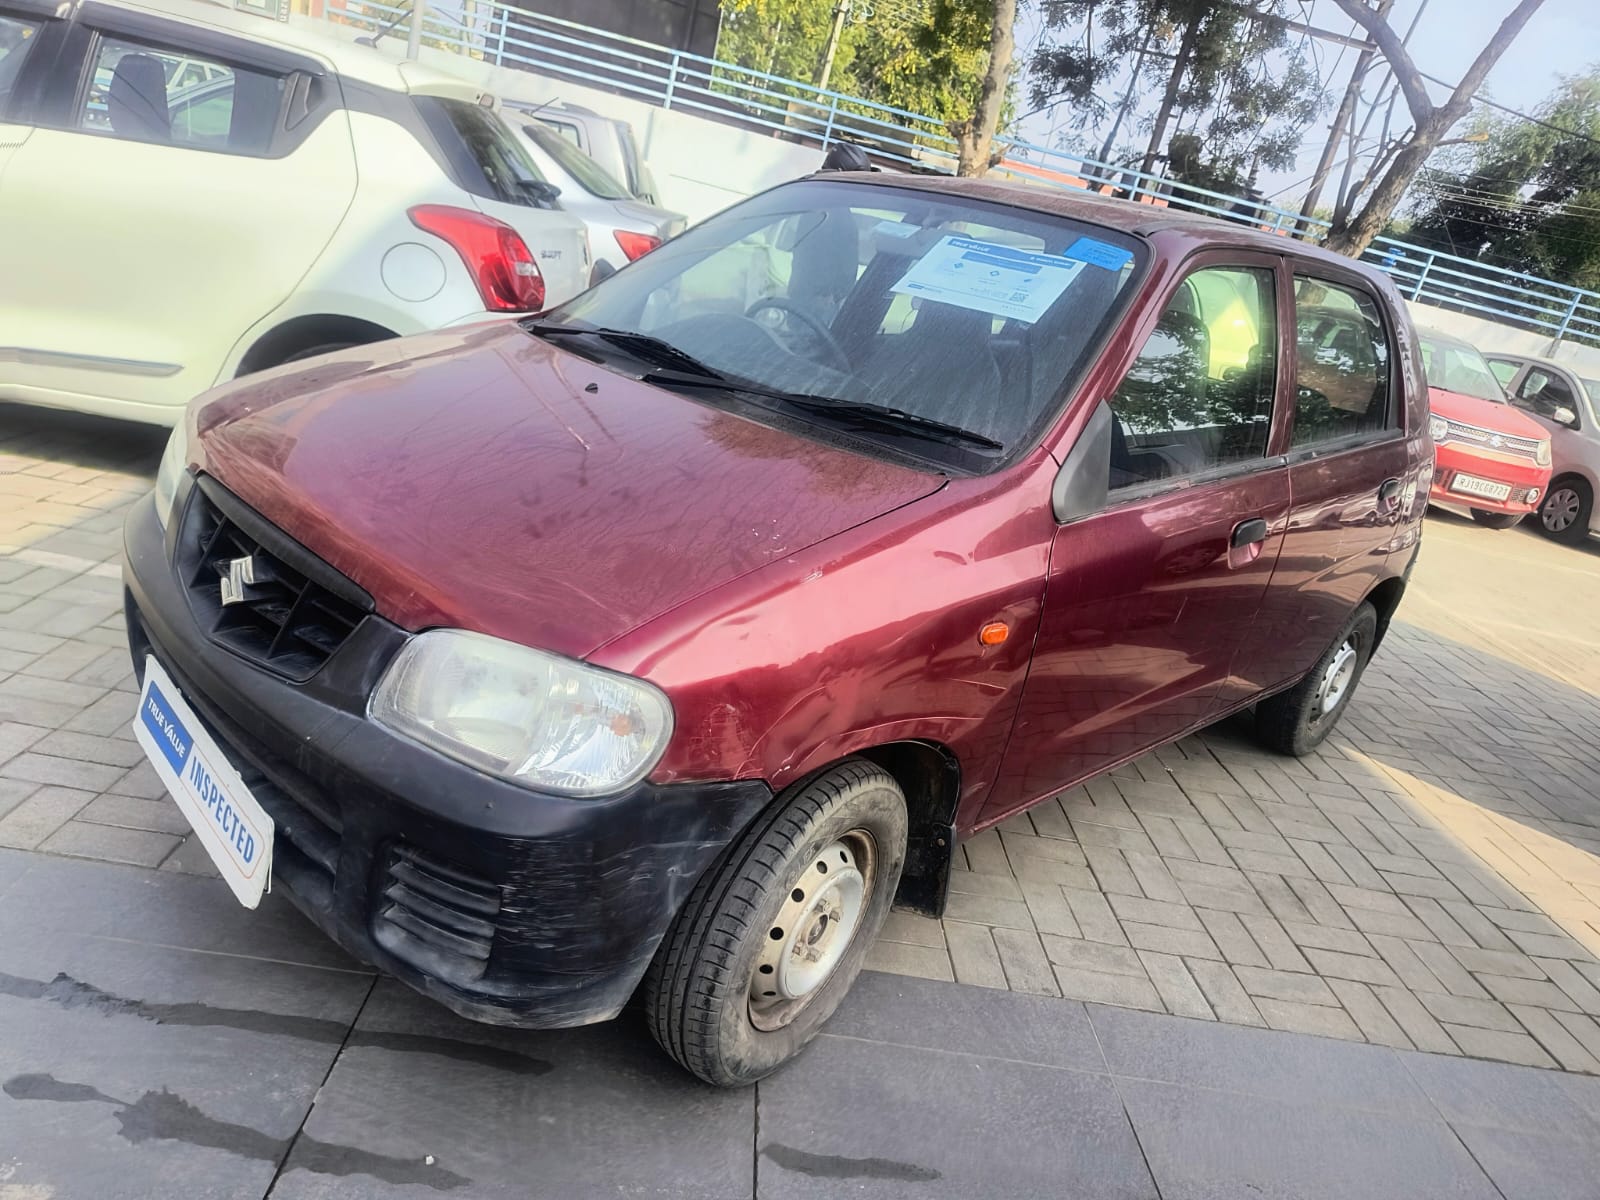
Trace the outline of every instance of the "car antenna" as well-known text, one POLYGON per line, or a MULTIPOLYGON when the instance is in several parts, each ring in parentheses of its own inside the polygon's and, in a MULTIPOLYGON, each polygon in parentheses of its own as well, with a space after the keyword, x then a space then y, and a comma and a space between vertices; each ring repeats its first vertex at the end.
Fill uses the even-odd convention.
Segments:
POLYGON ((372 47, 376 46, 377 42, 400 24, 411 16, 414 10, 414 4, 398 15, 395 19, 378 30, 374 35, 355 38, 356 44, 372 47))

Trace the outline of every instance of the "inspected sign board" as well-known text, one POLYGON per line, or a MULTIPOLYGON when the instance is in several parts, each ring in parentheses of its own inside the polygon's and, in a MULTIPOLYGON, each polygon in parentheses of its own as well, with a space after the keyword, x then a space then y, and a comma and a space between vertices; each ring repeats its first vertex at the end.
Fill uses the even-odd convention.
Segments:
POLYGON ((917 260, 891 290, 897 293, 1030 323, 1036 322, 1087 265, 1084 261, 1020 250, 1000 244, 952 235, 944 237, 917 260))
POLYGON ((147 657, 139 706, 133 726, 137 740, 231 890, 245 907, 254 909, 269 886, 274 824, 247 788, 236 771, 201 724, 174 683, 153 657, 147 657))

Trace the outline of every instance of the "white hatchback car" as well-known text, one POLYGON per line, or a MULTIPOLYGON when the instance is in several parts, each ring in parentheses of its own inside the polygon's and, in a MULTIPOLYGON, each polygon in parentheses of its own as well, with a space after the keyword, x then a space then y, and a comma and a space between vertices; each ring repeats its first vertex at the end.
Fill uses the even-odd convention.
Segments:
POLYGON ((591 269, 585 226, 560 208, 517 137, 494 110, 494 99, 449 75, 202 0, 162 0, 160 9, 119 1, 0 0, 0 398, 171 425, 191 397, 225 379, 327 351, 502 313, 533 311, 567 299, 588 285, 591 269))

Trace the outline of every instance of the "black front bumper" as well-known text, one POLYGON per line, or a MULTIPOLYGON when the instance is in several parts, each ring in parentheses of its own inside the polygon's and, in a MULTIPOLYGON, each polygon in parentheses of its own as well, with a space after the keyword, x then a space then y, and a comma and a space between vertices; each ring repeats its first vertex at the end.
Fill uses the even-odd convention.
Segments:
MULTIPOLYGON (((573 1026, 611 1018, 625 1005, 693 883, 771 796, 760 781, 637 787, 617 796, 580 800, 539 793, 491 778, 387 730, 365 716, 367 694, 408 635, 376 615, 366 616, 346 642, 308 680, 293 682, 212 640, 171 561, 183 524, 176 513, 169 538, 148 498, 135 506, 125 526, 126 610, 131 651, 138 669, 151 653, 169 673, 274 821, 273 884, 342 947, 471 1019, 534 1028, 573 1026)), ((196 488, 186 483, 176 508, 182 513, 196 488)))

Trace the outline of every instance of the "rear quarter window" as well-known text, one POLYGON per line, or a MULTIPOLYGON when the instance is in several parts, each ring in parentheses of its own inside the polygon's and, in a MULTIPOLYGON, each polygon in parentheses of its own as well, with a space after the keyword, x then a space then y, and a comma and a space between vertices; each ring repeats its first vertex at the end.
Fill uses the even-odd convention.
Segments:
POLYGON ((427 127, 446 158, 452 178, 469 193, 500 202, 537 208, 545 202, 530 185, 547 182, 512 130, 495 112, 464 101, 433 97, 417 97, 415 104, 427 127))

